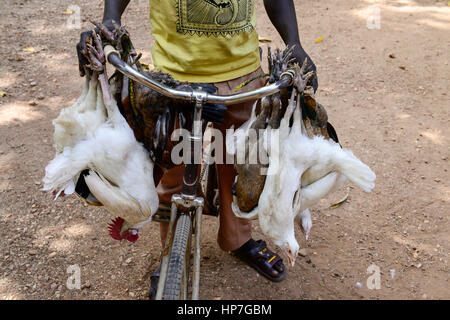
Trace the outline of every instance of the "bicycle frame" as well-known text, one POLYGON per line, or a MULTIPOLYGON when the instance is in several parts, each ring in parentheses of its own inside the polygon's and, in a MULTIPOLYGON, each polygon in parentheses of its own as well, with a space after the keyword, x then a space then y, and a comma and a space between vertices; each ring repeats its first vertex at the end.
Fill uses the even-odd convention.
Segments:
MULTIPOLYGON (((106 60, 120 72, 132 79, 168 97, 195 102, 194 114, 192 130, 189 138, 191 143, 191 163, 186 165, 181 194, 173 194, 171 201, 171 209, 168 232, 162 258, 160 276, 156 298, 158 300, 162 299, 164 288, 166 281, 171 244, 170 241, 173 239, 174 227, 178 212, 178 208, 182 207, 186 211, 195 211, 193 219, 195 223, 194 266, 193 274, 192 295, 192 300, 198 300, 199 292, 200 264, 200 251, 201 219, 203 211, 204 199, 196 196, 197 190, 199 183, 198 169, 200 164, 194 162, 195 152, 194 144, 202 141, 202 123, 201 119, 203 104, 208 103, 230 105, 255 100, 277 93, 282 89, 292 85, 295 75, 295 71, 289 69, 281 75, 279 81, 270 85, 248 92, 230 95, 218 95, 210 94, 201 90, 183 91, 170 88, 153 80, 146 75, 141 73, 129 65, 120 58, 120 54, 112 46, 108 45, 104 48, 106 60)), ((186 298, 187 295, 187 287, 185 283, 184 294, 186 298)))

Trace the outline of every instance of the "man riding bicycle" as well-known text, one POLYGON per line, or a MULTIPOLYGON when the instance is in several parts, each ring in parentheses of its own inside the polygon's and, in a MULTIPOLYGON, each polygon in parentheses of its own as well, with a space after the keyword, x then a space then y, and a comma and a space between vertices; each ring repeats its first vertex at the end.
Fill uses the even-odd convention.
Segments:
MULTIPOLYGON (((155 42, 152 48, 152 58, 155 69, 169 74, 177 80, 192 83, 210 83, 217 89, 216 94, 223 95, 233 94, 238 85, 263 73, 261 68, 257 33, 255 29, 256 21, 256 12, 253 0, 150 0, 150 15, 153 37, 155 42)), ((251 236, 251 220, 237 218, 232 211, 232 187, 236 174, 233 164, 216 164, 217 169, 220 203, 218 243, 222 250, 229 251, 272 281, 281 281, 285 277, 286 269, 280 257, 268 249, 264 241, 254 241, 251 236)), ((316 67, 300 44, 294 4, 292 0, 264 0, 265 9, 271 21, 279 33, 286 45, 295 45, 293 56, 300 63, 307 58, 309 69, 315 71, 316 67)), ((160 203, 171 203, 171 194, 180 193, 183 179, 184 165, 169 170, 159 179, 155 177, 160 203)), ((249 118, 254 101, 229 106, 224 114, 223 121, 213 125, 225 135, 225 130, 234 125, 236 129, 249 118)), ((114 30, 113 21, 121 24, 121 16, 130 0, 105 0, 103 23, 109 30, 114 30)), ((84 76, 84 67, 88 62, 82 53, 85 48, 87 39, 92 36, 92 31, 82 32, 77 48, 80 65, 80 74, 84 76)), ((155 297, 159 275, 158 270, 152 274, 150 293, 151 298, 155 297)), ((242 91, 250 91, 264 85, 264 80, 258 79, 245 86, 242 91)), ((163 248, 167 232, 168 223, 161 223, 160 230, 163 248)), ((314 90, 317 90, 317 77, 313 81, 314 90)))

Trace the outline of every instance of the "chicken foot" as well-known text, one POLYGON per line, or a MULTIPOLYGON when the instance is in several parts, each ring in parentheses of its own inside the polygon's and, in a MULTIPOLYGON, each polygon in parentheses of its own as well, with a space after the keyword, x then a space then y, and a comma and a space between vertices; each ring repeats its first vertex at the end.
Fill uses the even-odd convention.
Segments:
POLYGON ((290 65, 292 65, 295 60, 292 56, 293 51, 296 46, 287 46, 285 50, 281 51, 281 50, 277 48, 272 56, 272 51, 270 47, 268 47, 268 62, 270 78, 269 79, 269 83, 274 83, 280 79, 282 73, 286 71, 290 65))
POLYGON ((105 66, 106 60, 105 54, 103 50, 101 37, 94 31, 93 38, 94 46, 90 44, 87 44, 87 52, 86 57, 90 63, 87 67, 94 72, 98 73, 98 78, 101 88, 104 104, 109 107, 113 101, 113 98, 111 92, 106 70, 105 66))

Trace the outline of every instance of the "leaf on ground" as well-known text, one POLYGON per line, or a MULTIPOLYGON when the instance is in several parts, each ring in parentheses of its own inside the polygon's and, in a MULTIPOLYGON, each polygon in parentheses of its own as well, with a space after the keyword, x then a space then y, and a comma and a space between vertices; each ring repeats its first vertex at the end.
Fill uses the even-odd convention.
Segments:
POLYGON ((257 40, 259 40, 259 42, 264 43, 268 43, 272 42, 272 40, 268 38, 261 37, 257 40))
POLYGON ((322 42, 324 39, 321 37, 319 37, 315 42, 316 44, 322 42))
POLYGON ((31 47, 25 47, 24 50, 28 52, 34 52, 35 50, 35 48, 31 47))
POLYGON ((329 208, 330 209, 335 209, 339 207, 344 203, 346 202, 349 196, 350 188, 349 186, 347 189, 347 192, 345 196, 340 200, 336 203, 331 205, 329 208))

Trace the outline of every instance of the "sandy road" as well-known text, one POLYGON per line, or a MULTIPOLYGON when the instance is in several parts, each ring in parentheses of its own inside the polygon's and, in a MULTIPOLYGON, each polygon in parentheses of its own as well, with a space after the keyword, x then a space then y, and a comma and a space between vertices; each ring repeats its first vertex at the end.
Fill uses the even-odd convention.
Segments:
MULTIPOLYGON (((377 173, 377 186, 370 195, 351 187, 348 202, 333 211, 327 207, 345 194, 345 188, 323 201, 313 210, 313 227, 310 240, 304 241, 301 232, 297 230, 301 245, 307 249, 308 256, 299 258, 283 283, 270 283, 220 249, 216 246, 217 218, 206 218, 203 236, 201 298, 216 299, 394 299, 450 298, 448 274, 450 191, 449 159, 450 55, 450 8, 445 1, 414 1, 362 0, 318 1, 296 1, 303 45, 318 66, 319 80, 318 99, 327 109, 344 147, 350 148, 377 173), (381 269, 380 290, 370 290, 367 286, 367 270, 373 263, 381 269), (380 9, 380 28, 367 28, 373 25, 373 4, 380 9), (315 43, 320 36, 324 41, 315 43)), ((150 271, 157 265, 160 250, 158 228, 153 224, 142 230, 140 240, 133 246, 112 241, 107 234, 108 214, 102 209, 84 207, 74 196, 52 202, 48 194, 39 191, 45 165, 53 156, 51 120, 55 118, 61 108, 74 102, 79 95, 82 81, 78 78, 75 47, 80 31, 67 28, 65 11, 74 2, 59 0, 48 1, 48 9, 36 0, 6 1, 0 16, 0 88, 6 95, 0 98, 0 299, 145 299, 150 271), (82 290, 70 290, 66 288, 67 268, 72 265, 80 266, 82 290)), ((137 47, 148 62, 151 42, 147 0, 134 0, 123 19, 137 47)), ((81 7, 82 29, 90 28, 88 19, 100 19, 102 3, 84 0, 75 2, 81 7)), ((273 40, 272 47, 282 45, 258 0, 258 33, 273 40)), ((263 237, 255 224, 255 239, 263 237)))

